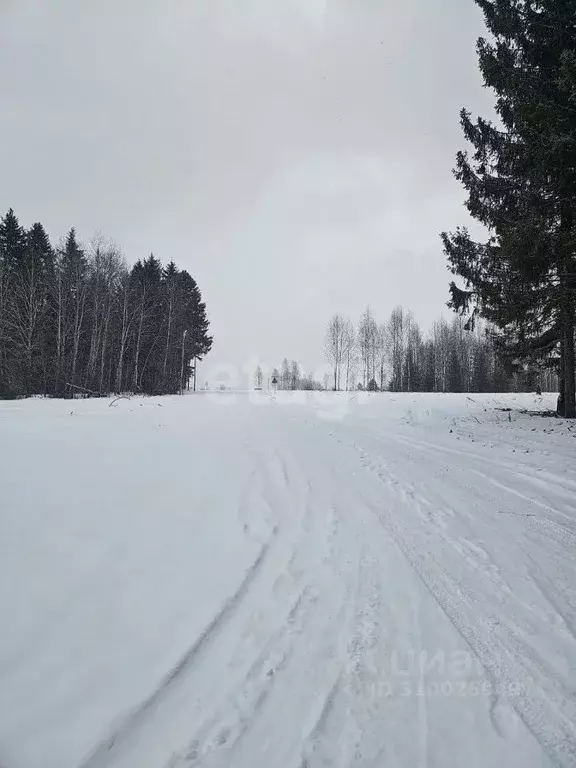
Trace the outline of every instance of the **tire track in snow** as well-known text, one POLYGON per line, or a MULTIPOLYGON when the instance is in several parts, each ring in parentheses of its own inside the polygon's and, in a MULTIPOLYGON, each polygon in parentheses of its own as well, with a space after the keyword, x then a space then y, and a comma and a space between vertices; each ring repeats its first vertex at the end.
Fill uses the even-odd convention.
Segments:
POLYGON ((91 755, 81 763, 80 768, 98 768, 109 756, 110 751, 120 746, 122 741, 133 731, 141 727, 146 716, 169 692, 172 686, 197 662, 200 655, 207 649, 214 638, 222 629, 226 623, 234 614, 240 604, 247 594, 263 566, 269 550, 271 541, 261 548, 257 558, 247 571, 241 584, 234 594, 228 598, 218 613, 192 645, 160 683, 156 690, 129 715, 115 731, 112 735, 98 745, 91 755))
MULTIPOLYGON (((475 462, 499 474, 508 474, 512 472, 517 476, 522 477, 523 481, 542 486, 549 491, 549 487, 537 478, 533 477, 534 468, 527 465, 526 472, 520 471, 519 466, 508 463, 504 464, 480 453, 476 450, 465 450, 453 448, 442 444, 431 443, 406 435, 392 434, 391 438, 399 443, 431 455, 433 460, 438 461, 438 453, 442 453, 462 458, 463 454, 467 461, 475 462)), ((496 479, 484 471, 468 466, 466 470, 474 473, 486 481, 505 492, 556 516, 563 519, 565 523, 549 518, 541 518, 566 530, 567 535, 576 536, 576 525, 574 516, 548 504, 523 493, 516 488, 496 479)), ((563 491, 572 495, 575 487, 571 482, 565 481, 554 476, 556 485, 563 491)), ((383 442, 387 441, 381 437, 366 431, 366 435, 383 442)))
POLYGON ((550 523, 564 529, 566 537, 571 539, 571 544, 576 545, 576 533, 573 526, 574 523, 574 517, 538 500, 528 496, 517 489, 490 476, 478 470, 471 469, 469 470, 482 478, 482 479, 507 493, 519 498, 524 502, 534 505, 546 511, 554 514, 566 520, 573 525, 569 526, 547 518, 539 518, 550 523))
POLYGON ((547 580, 545 576, 538 575, 533 567, 529 571, 533 584, 543 597, 552 607, 559 620, 560 625, 564 627, 565 631, 571 636, 572 640, 576 641, 576 625, 573 620, 569 617, 565 608, 560 606, 560 602, 554 594, 555 590, 554 585, 550 583, 546 584, 547 580))
MULTIPOLYGON (((503 737, 513 735, 513 716, 510 707, 540 745, 544 752, 555 764, 564 768, 572 768, 576 759, 576 720, 567 709, 566 690, 558 695, 555 680, 543 685, 550 674, 534 655, 525 662, 522 657, 526 650, 513 629, 494 616, 483 622, 474 621, 468 616, 478 616, 478 597, 470 593, 460 581, 456 581, 430 554, 422 550, 406 525, 400 522, 401 515, 374 510, 381 522, 426 589, 475 656, 479 659, 492 686, 490 714, 495 730, 503 737), (517 684, 518 680, 532 680, 534 673, 542 685, 531 688, 534 699, 526 695, 517 684), (555 731, 551 732, 547 723, 557 723, 555 731)), ((360 445, 353 444, 360 454, 364 466, 408 505, 416 501, 413 487, 409 482, 404 489, 403 483, 393 476, 389 477, 360 445)))
MULTIPOLYGON (((149 742, 153 748, 157 735, 161 742, 163 729, 156 719, 161 710, 160 722, 166 721, 178 700, 202 724, 191 722, 188 745, 173 754, 166 766, 226 765, 231 750, 240 747, 261 714, 274 687, 276 676, 289 662, 292 652, 291 644, 299 632, 299 624, 310 614, 318 596, 313 584, 308 587, 306 578, 310 556, 315 548, 308 539, 317 537, 316 527, 311 525, 310 483, 292 457, 274 449, 270 452, 255 451, 256 469, 249 478, 247 489, 241 497, 242 505, 250 504, 250 499, 260 498, 260 503, 274 510, 275 522, 273 533, 239 588, 176 667, 162 682, 158 689, 130 715, 111 736, 97 747, 79 768, 102 768, 112 764, 133 765, 132 751, 146 756, 142 746, 149 742), (225 689, 217 685, 213 692, 205 686, 208 670, 213 668, 216 680, 224 667, 233 674, 225 689), (294 565, 303 556, 302 568, 282 586, 277 575, 287 572, 288 563, 294 565), (200 676, 202 693, 190 687, 200 670, 196 662, 204 653, 206 669, 200 676), (273 674, 260 676, 256 673, 258 662, 268 663, 273 674), (286 600, 290 600, 290 611, 281 619, 276 611, 286 600), (237 706, 226 705, 235 689, 237 706), (243 689, 250 690, 249 701, 242 700, 243 689), (205 731, 210 722, 214 730, 205 731), (280 620, 280 632, 274 630, 280 620)), ((174 713, 179 720, 184 720, 184 712, 174 713)))
POLYGON ((271 693, 279 674, 287 668, 294 651, 294 637, 302 631, 304 614, 307 607, 314 602, 314 597, 305 586, 296 597, 280 628, 268 641, 248 670, 245 677, 234 690, 229 692, 226 708, 219 711, 205 723, 186 748, 173 756, 165 768, 197 768, 201 766, 222 765, 223 760, 226 764, 233 759, 231 754, 250 730, 252 723, 262 710, 271 693))
POLYGON ((305 745, 303 749, 300 764, 300 768, 310 768, 310 764, 313 758, 318 741, 323 737, 330 714, 334 706, 335 701, 340 691, 342 676, 341 670, 336 677, 334 682, 325 695, 320 701, 320 708, 308 735, 305 740, 305 745))
MULTIPOLYGON (((469 531, 465 535, 455 536, 446 521, 463 524, 467 529, 481 522, 497 540, 502 537, 502 526, 496 515, 528 517, 524 533, 537 532, 540 537, 548 541, 553 538, 562 548, 576 545, 573 532, 561 522, 540 514, 503 509, 502 499, 492 496, 488 497, 486 487, 469 487, 459 478, 455 484, 446 479, 451 489, 466 489, 468 497, 472 492, 477 498, 470 507, 475 511, 471 516, 469 511, 470 503, 457 511, 443 504, 442 494, 434 484, 426 484, 426 492, 434 494, 435 504, 414 491, 414 487, 400 480, 392 474, 390 465, 386 463, 382 472, 382 461, 375 462, 360 446, 355 445, 367 465, 387 485, 392 485, 404 503, 410 503, 419 513, 424 522, 437 528, 437 533, 447 545, 453 549, 477 572, 481 579, 488 580, 502 604, 507 603, 509 610, 523 609, 527 615, 518 618, 528 624, 527 630, 530 635, 537 629, 530 626, 530 613, 549 621, 534 603, 534 597, 522 596, 517 587, 516 573, 506 575, 505 560, 497 564, 488 550, 482 546, 482 538, 469 531)), ((489 476, 471 467, 465 467, 469 471, 518 498, 518 494, 505 483, 497 483, 489 476)), ((474 454, 474 458, 480 459, 502 472, 502 467, 491 460, 474 454)), ((435 456, 436 445, 431 444, 431 460, 446 466, 442 459, 435 456)), ((410 444, 416 442, 424 448, 425 443, 402 436, 400 442, 410 444)), ((555 611, 555 607, 534 582, 534 588, 555 611)), ((533 559, 525 549, 520 539, 518 543, 526 558, 535 566, 533 559)), ((543 509, 554 511, 550 506, 540 504, 543 509)), ((558 618, 564 626, 565 618, 561 613, 558 618)), ((523 500, 531 503, 531 499, 522 495, 523 500)), ((446 481, 442 476, 441 485, 446 481)), ((528 570, 520 578, 529 574, 528 570)), ((379 442, 384 442, 378 435, 379 442)))

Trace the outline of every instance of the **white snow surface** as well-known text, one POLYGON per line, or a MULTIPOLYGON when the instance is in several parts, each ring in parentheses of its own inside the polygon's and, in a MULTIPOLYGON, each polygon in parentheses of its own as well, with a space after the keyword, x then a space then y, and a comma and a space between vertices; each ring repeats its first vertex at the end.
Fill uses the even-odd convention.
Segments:
POLYGON ((481 395, 200 393, 181 397, 61 401, 32 400, 0 403, 0 761, 2 768, 502 768, 576 766, 576 424, 521 412, 555 407, 552 395, 481 395))

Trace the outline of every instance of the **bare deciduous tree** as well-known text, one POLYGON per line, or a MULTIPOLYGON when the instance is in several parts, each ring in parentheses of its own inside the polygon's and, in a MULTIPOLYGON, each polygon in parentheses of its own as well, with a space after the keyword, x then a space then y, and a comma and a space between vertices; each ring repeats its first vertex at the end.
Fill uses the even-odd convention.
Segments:
POLYGON ((356 333, 353 324, 350 320, 346 320, 344 330, 344 359, 345 381, 345 387, 347 391, 354 390, 358 364, 358 349, 356 333))
POLYGON ((342 367, 346 359, 347 344, 349 341, 349 328, 346 320, 341 314, 335 314, 330 321, 326 333, 324 347, 324 356, 327 361, 333 370, 333 389, 336 391, 340 389, 342 367))
POLYGON ((371 309, 367 307, 360 319, 358 327, 358 347, 362 365, 363 382, 365 388, 370 380, 375 379, 376 373, 378 341, 378 327, 372 313, 371 309))

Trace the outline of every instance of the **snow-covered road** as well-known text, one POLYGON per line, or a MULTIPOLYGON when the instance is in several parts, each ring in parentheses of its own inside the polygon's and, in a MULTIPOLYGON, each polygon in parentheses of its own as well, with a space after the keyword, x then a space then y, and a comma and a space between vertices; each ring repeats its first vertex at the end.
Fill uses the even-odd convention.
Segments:
POLYGON ((206 393, 186 397, 108 401, 31 401, 0 404, 0 765, 4 768, 458 768, 576 766, 576 424, 520 414, 517 409, 552 407, 554 398, 513 395, 378 395, 366 396, 206 393))

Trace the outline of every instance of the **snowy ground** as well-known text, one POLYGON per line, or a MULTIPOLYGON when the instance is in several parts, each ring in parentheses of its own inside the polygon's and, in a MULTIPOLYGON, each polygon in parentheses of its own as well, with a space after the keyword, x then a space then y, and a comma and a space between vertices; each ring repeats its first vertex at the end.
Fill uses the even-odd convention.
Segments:
POLYGON ((4 768, 351 768, 527 768, 576 765, 576 424, 519 413, 519 409, 552 408, 553 396, 375 395, 356 398, 318 394, 308 397, 205 393, 178 398, 107 401, 27 401, 0 404, 0 764, 4 768))

